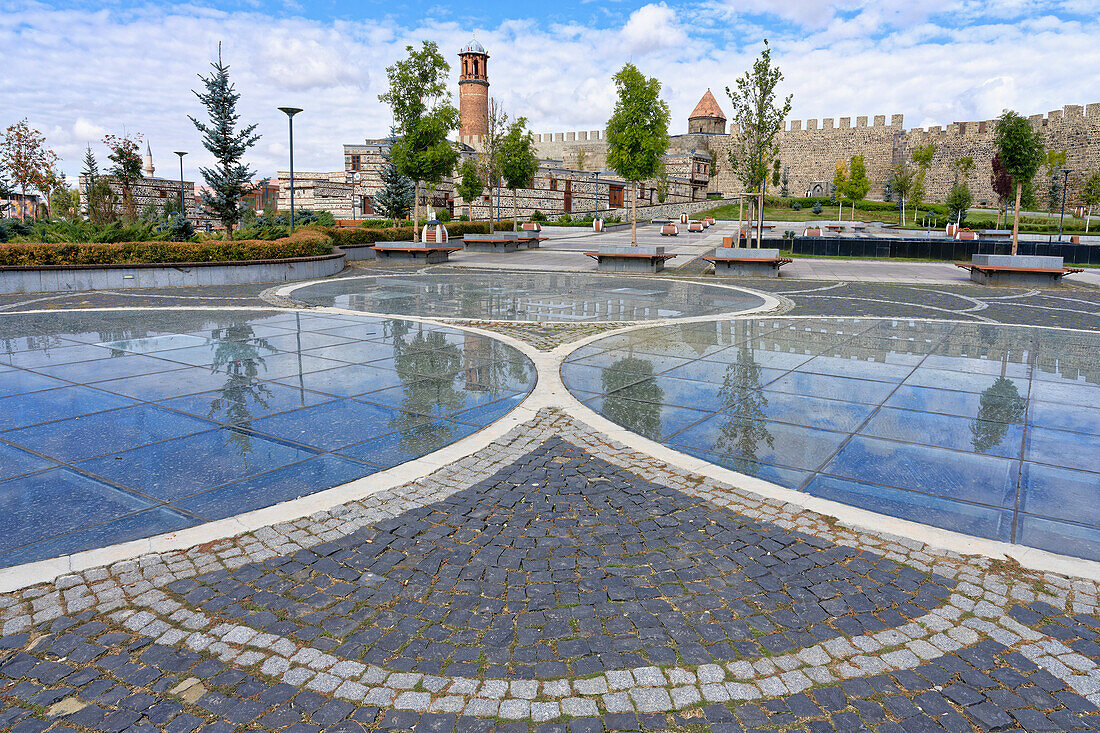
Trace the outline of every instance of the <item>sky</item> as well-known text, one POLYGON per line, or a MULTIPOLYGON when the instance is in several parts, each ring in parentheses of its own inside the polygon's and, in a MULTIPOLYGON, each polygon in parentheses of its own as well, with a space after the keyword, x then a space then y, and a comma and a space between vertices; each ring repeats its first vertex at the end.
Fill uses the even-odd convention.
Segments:
POLYGON ((247 159, 260 176, 272 176, 288 164, 287 122, 278 106, 303 107, 295 122, 295 170, 342 170, 342 145, 387 134, 390 110, 377 100, 386 83, 385 68, 423 40, 435 40, 451 64, 452 94, 457 107, 457 50, 474 35, 488 50, 490 92, 512 116, 525 115, 535 133, 602 129, 614 104, 612 75, 628 60, 661 82, 672 113, 671 133, 686 132, 687 116, 708 86, 728 115, 731 107, 724 90, 751 66, 767 38, 784 77, 779 91, 793 96, 790 119, 904 114, 907 128, 993 118, 1009 107, 1027 115, 1100 101, 1100 0, 630 0, 478 1, 430 4, 391 0, 241 0, 160 4, 126 0, 39 2, 0 0, 0 129, 25 117, 45 134, 67 174, 76 175, 88 143, 102 162, 104 134, 139 134, 151 145, 159 176, 178 177, 177 149, 187 151, 185 177, 193 181, 196 167, 212 163, 188 117, 205 115, 194 94, 220 44, 240 98, 241 119, 257 123, 261 139, 247 159))

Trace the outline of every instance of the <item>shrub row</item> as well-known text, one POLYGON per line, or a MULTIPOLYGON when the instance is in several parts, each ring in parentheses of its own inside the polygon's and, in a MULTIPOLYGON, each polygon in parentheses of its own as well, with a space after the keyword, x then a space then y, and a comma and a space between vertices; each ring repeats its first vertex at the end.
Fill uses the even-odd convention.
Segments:
MULTIPOLYGON (((327 228, 323 230, 338 246, 371 244, 379 242, 412 241, 412 226, 378 228, 358 226, 353 227, 327 228)), ((488 222, 463 222, 459 221, 445 224, 450 237, 458 237, 468 233, 488 233, 489 227, 488 222)), ((513 221, 501 221, 496 224, 496 231, 513 231, 513 221)))
POLYGON ((219 262, 278 259, 324 255, 332 252, 333 241, 326 233, 313 229, 295 231, 293 236, 271 241, 250 240, 187 242, 152 241, 111 243, 10 243, 0 245, 0 266, 99 265, 154 263, 219 262))

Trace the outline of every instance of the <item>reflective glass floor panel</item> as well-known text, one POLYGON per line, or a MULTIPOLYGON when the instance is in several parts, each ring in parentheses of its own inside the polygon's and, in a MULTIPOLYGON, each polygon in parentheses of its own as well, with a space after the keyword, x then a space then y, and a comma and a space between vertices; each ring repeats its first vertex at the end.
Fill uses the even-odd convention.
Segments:
POLYGON ((651 328, 603 339, 574 352, 561 369, 566 386, 588 406, 628 429, 705 460, 791 488, 863 508, 964 533, 1091 559, 1100 559, 1100 335, 1024 327, 895 320, 826 319, 762 319, 699 323, 651 328))
POLYGON ((189 527, 325 490, 432 452, 488 425, 515 407, 534 386, 535 368, 520 352, 498 341, 456 330, 385 318, 323 315, 301 311, 192 311, 62 312, 45 315, 0 315, 0 567, 51 558, 189 527))
POLYGON ((326 281, 294 290, 291 297, 306 303, 378 313, 409 314, 428 317, 543 322, 640 321, 739 312, 765 304, 762 297, 736 289, 673 280, 574 273, 481 272, 465 270, 458 272, 356 277, 326 281))

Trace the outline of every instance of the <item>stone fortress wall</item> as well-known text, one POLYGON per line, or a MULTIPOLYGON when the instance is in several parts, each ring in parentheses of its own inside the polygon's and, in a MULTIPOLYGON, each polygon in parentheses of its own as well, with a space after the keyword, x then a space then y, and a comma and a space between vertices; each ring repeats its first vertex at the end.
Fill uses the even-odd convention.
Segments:
MULTIPOLYGON (((888 125, 886 115, 856 117, 854 126, 850 117, 788 121, 779 136, 779 158, 788 169, 790 196, 807 196, 814 183, 832 181, 837 160, 847 161, 854 155, 863 155, 873 186, 867 198, 880 200, 890 172, 898 163, 910 159, 914 149, 932 142, 937 147, 926 182, 926 201, 943 202, 955 178, 951 166, 959 157, 972 156, 975 166, 969 182, 976 203, 994 205, 997 199, 990 185, 994 120, 957 122, 944 126, 905 129, 903 115, 893 114, 888 125)), ((1080 183, 1092 172, 1100 169, 1100 103, 1085 106, 1067 105, 1062 109, 1030 116, 1031 124, 1042 132, 1047 149, 1067 150, 1067 166, 1073 170, 1067 206, 1078 203, 1080 183)), ((540 157, 561 160, 566 167, 575 168, 582 152, 584 170, 601 170, 606 167, 606 139, 602 130, 535 134, 535 141, 540 157)), ((727 134, 692 133, 671 136, 669 153, 685 153, 695 150, 710 152, 716 159, 717 175, 712 178, 710 190, 731 194, 743 188, 728 165, 728 150, 738 128, 732 124, 727 134)))

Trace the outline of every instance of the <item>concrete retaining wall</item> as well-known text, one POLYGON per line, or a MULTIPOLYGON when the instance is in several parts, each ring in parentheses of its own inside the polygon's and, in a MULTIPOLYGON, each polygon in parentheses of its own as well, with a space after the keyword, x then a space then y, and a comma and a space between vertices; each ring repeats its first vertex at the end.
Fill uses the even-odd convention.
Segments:
POLYGON ((345 251, 335 247, 332 255, 282 260, 247 261, 228 263, 196 263, 121 265, 94 265, 31 267, 0 267, 0 294, 12 294, 194 286, 270 282, 323 278, 342 271, 346 258, 345 251))
MULTIPOLYGON (((732 198, 730 199, 714 199, 675 203, 668 203, 637 207, 637 217, 639 221, 648 220, 656 218, 677 218, 682 211, 691 214, 729 204, 736 204, 740 199, 732 198)), ((598 212, 586 211, 572 212, 571 217, 575 220, 583 217, 587 214, 597 215, 606 219, 615 216, 621 217, 624 221, 629 222, 630 214, 630 207, 607 209, 598 212)))

